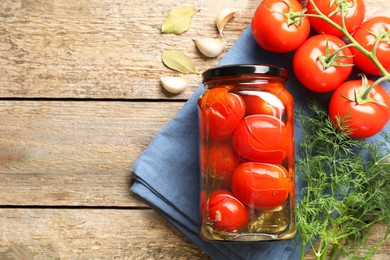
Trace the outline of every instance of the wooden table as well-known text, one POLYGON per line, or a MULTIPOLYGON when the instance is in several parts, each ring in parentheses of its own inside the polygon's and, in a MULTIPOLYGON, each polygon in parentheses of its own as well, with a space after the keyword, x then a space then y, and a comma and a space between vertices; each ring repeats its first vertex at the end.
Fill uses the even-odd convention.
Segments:
MULTIPOLYGON (((175 96, 164 91, 159 80, 161 75, 179 75, 163 65, 159 56, 164 49, 183 49, 195 63, 199 72, 216 65, 222 56, 212 59, 202 57, 194 46, 193 39, 203 37, 217 37, 214 21, 217 12, 226 6, 240 10, 240 16, 228 23, 224 34, 228 49, 248 25, 254 12, 260 1, 185 0, 179 6, 191 5, 202 10, 194 16, 190 30, 179 36, 160 33, 160 27, 169 10, 178 6, 177 0, 156 1, 150 0, 65 0, 61 1, 37 0, 2 0, 0 6, 0 259, 205 259, 206 255, 162 219, 159 215, 131 193, 129 189, 132 179, 130 167, 155 135, 177 112, 201 81, 201 73, 184 75, 189 82, 188 90, 175 96)), ((390 17, 390 2, 386 0, 367 0, 367 16, 384 14, 390 17)), ((377 253, 376 259, 390 258, 390 243, 386 243, 377 253)), ((377 241, 374 233, 370 239, 377 241)), ((379 224, 375 230, 382 230, 379 224)))

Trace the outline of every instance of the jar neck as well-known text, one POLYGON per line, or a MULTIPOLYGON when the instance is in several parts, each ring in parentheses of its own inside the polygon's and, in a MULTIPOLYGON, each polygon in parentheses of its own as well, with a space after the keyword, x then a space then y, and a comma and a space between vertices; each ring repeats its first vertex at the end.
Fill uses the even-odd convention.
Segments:
POLYGON ((229 85, 232 89, 236 86, 247 86, 263 88, 265 85, 269 84, 277 86, 284 88, 284 86, 286 79, 282 77, 265 75, 261 75, 243 74, 244 75, 239 75, 219 77, 214 77, 204 82, 205 87, 212 88, 223 85, 229 85))

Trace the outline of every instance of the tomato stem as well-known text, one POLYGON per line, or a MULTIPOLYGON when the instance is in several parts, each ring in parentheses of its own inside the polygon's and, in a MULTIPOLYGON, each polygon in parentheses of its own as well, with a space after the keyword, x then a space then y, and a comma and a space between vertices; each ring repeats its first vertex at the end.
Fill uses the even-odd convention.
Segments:
POLYGON ((293 8, 292 4, 288 1, 287 0, 285 1, 281 1, 284 3, 289 7, 288 12, 284 12, 286 13, 272 11, 272 10, 266 7, 269 11, 274 13, 278 13, 286 17, 288 26, 294 25, 299 26, 300 26, 302 22, 302 18, 305 16, 305 12, 308 10, 305 8, 300 11, 296 12, 293 8))
MULTIPOLYGON (((313 6, 313 8, 317 15, 304 14, 304 16, 321 18, 334 27, 342 32, 347 39, 350 43, 350 47, 353 47, 357 49, 372 61, 382 74, 385 80, 389 80, 390 76, 390 72, 388 72, 385 68, 379 61, 375 54, 380 41, 389 35, 379 35, 376 40, 373 50, 369 51, 357 42, 348 31, 346 28, 344 16, 345 12, 345 8, 340 8, 342 27, 336 23, 322 12, 314 2, 313 0, 310 0, 310 2, 313 6)), ((344 2, 338 3, 339 4, 348 4, 344 2)))
POLYGON ((314 11, 319 15, 315 15, 305 14, 306 16, 320 18, 324 20, 330 24, 337 29, 345 33, 346 29, 336 23, 332 20, 326 15, 320 11, 318 7, 314 2, 313 0, 310 0, 311 5, 312 4, 314 11))
POLYGON ((332 66, 353 66, 353 64, 346 63, 342 63, 338 62, 339 59, 348 58, 352 58, 352 56, 340 56, 339 53, 348 48, 352 46, 352 45, 349 44, 341 47, 333 52, 331 54, 327 42, 325 54, 324 56, 319 56, 318 59, 321 62, 325 69, 326 69, 332 66))
POLYGON ((385 77, 382 77, 377 80, 373 84, 369 85, 367 77, 363 74, 360 74, 362 78, 362 80, 361 87, 359 91, 354 90, 354 97, 352 98, 342 97, 344 98, 351 101, 351 102, 355 102, 359 105, 371 102, 371 103, 375 103, 388 109, 390 109, 388 105, 381 101, 379 101, 371 97, 370 94, 371 92, 377 85, 386 80, 389 80, 385 77))
POLYGON ((367 88, 361 97, 364 100, 368 99, 369 95, 369 94, 373 88, 374 88, 382 82, 386 81, 390 81, 390 77, 383 76, 383 77, 378 78, 372 85, 367 88))

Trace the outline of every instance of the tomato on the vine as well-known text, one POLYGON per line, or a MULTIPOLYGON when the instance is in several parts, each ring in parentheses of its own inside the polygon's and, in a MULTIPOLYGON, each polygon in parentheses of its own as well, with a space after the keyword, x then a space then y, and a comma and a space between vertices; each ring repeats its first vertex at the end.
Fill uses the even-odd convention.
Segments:
POLYGON ((376 134, 382 130, 389 120, 390 116, 390 97, 386 90, 381 85, 377 85, 369 91, 367 96, 364 96, 368 89, 374 82, 363 77, 363 80, 353 80, 344 82, 341 86, 336 89, 331 98, 329 106, 329 115, 334 125, 344 131, 350 136, 354 138, 366 138, 376 134), (338 125, 340 121, 342 125, 338 125))
MULTIPOLYGON (((312 0, 307 2, 307 14, 318 14, 315 10, 314 5, 318 8, 320 12, 329 17, 329 18, 340 26, 342 26, 342 14, 341 10, 343 9, 344 19, 346 28, 349 33, 353 33, 353 32, 363 21, 365 17, 365 5, 363 0, 337 0, 339 1, 331 0, 312 0)), ((342 32, 323 19, 316 17, 309 17, 311 27, 318 33, 330 34, 340 38, 345 36, 342 32)))
POLYGON ((249 220, 249 211, 247 207, 241 202, 233 196, 231 192, 224 190, 217 190, 210 193, 208 201, 208 212, 209 220, 213 223, 215 228, 219 230, 224 231, 233 232, 244 227, 248 224, 249 220))
MULTIPOLYGON (((376 56, 385 69, 390 73, 390 18, 382 16, 380 17, 374 17, 366 21, 357 29, 353 35, 353 38, 364 48, 369 51, 372 51, 376 41, 379 40, 379 43, 376 50, 376 56)), ((354 62, 359 69, 368 74, 379 76, 382 74, 374 63, 365 55, 356 48, 350 48, 354 56, 354 62)))
POLYGON ((302 9, 303 9, 300 3, 296 0, 264 0, 257 9, 253 17, 251 26, 252 34, 259 46, 268 51, 282 53, 293 51, 301 45, 307 38, 310 32, 310 26, 309 19, 301 15, 302 9))
POLYGON ((295 74, 298 79, 305 87, 314 92, 322 93, 332 91, 348 78, 352 70, 353 62, 351 51, 345 47, 346 44, 339 38, 332 35, 321 34, 310 37, 303 45, 301 45, 293 56, 293 69, 295 74))
POLYGON ((230 186, 231 176, 235 167, 239 164, 240 160, 236 154, 231 146, 230 142, 222 141, 209 141, 208 146, 204 146, 202 150, 200 155, 201 167, 202 171, 208 171, 210 176, 216 179, 221 185, 225 187, 230 186))
POLYGON ((245 114, 245 104, 243 98, 236 94, 229 92, 229 88, 225 87, 217 87, 205 92, 199 100, 200 113, 201 131, 208 134, 212 138, 218 140, 224 140, 229 138, 245 114))
POLYGON ((243 163, 235 168, 232 178, 232 190, 234 195, 242 202, 250 207, 262 210, 268 210, 282 205, 287 199, 292 186, 287 170, 281 165, 256 162, 249 162, 247 163, 243 163))

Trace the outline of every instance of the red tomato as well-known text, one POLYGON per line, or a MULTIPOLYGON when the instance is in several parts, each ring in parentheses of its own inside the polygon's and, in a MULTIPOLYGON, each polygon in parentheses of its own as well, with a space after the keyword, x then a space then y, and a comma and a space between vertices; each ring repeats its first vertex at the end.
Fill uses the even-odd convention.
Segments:
POLYGON ((243 99, 239 95, 229 92, 229 89, 224 87, 216 87, 205 92, 199 100, 201 128, 212 138, 218 140, 224 140, 229 138, 245 114, 245 104, 243 99))
MULTIPOLYGON (((321 35, 316 35, 308 39, 295 53, 293 59, 293 69, 295 74, 298 79, 305 87, 314 92, 324 93, 332 91, 348 78, 352 70, 352 66, 338 66, 337 64, 327 61, 330 54, 333 53, 346 45, 341 39, 331 35, 319 34, 321 35)), ((350 49, 346 48, 338 53, 335 61, 339 63, 353 65, 353 60, 350 49)))
POLYGON ((310 26, 309 19, 306 17, 297 18, 294 24, 289 24, 288 16, 292 16, 295 13, 301 12, 303 8, 299 2, 295 0, 264 0, 257 9, 252 19, 251 29, 254 38, 260 47, 268 51, 282 53, 293 51, 301 45, 307 38, 310 32, 310 26))
POLYGON ((202 148, 202 152, 200 155, 201 167, 202 171, 208 171, 210 176, 214 178, 223 186, 230 186, 231 178, 234 169, 239 163, 239 158, 233 150, 231 146, 230 142, 212 141, 206 143, 208 147, 204 146, 202 148), (208 148, 208 154, 205 153, 208 148), (208 165, 205 164, 208 163, 208 165))
MULTIPOLYGON (((374 17, 364 22, 356 31, 353 35, 353 38, 368 51, 372 51, 375 42, 379 34, 379 31, 382 31, 383 37, 380 41, 376 51, 376 55, 379 61, 384 67, 388 71, 390 72, 390 17, 374 17)), ((373 62, 356 48, 350 48, 354 56, 354 62, 359 69, 368 74, 380 76, 382 74, 373 62)))
MULTIPOLYGON (((348 125, 350 131, 353 131, 349 135, 354 138, 366 138, 372 136, 381 131, 381 130, 387 123, 390 117, 390 97, 386 90, 382 86, 378 85, 370 91, 369 97, 378 102, 387 105, 384 106, 374 102, 358 103, 354 101, 357 93, 358 95, 362 87, 362 80, 353 80, 351 81, 347 81, 338 88, 336 89, 331 98, 329 106, 329 116, 337 128, 337 117, 342 118, 340 119, 347 118, 345 123, 348 125)), ((369 86, 373 83, 370 79, 368 81, 369 86)))
MULTIPOLYGON (((363 0, 347 0, 345 3, 344 19, 346 28, 349 33, 353 33, 353 32, 363 21, 365 17, 365 5, 363 0)), ((341 5, 338 4, 338 1, 330 0, 313 0, 314 3, 323 14, 327 16, 336 23, 342 27, 341 12, 341 5)), ((345 37, 343 33, 321 18, 309 17, 311 26, 316 32, 321 33, 330 34, 340 38, 345 37)), ((311 1, 308 1, 307 6, 307 14, 317 14, 311 1)))
MULTIPOLYGON (((206 207, 206 191, 202 190, 200 194, 200 205, 201 213, 204 214, 204 212, 207 208, 206 207)), ((232 192, 228 191, 230 190, 225 190, 221 189, 219 190, 215 190, 210 193, 209 198, 211 195, 215 196, 219 194, 228 194, 232 196, 233 196, 232 192)))
POLYGON ((292 186, 287 170, 283 166, 275 164, 269 164, 257 162, 252 162, 248 163, 241 163, 235 170, 232 177, 232 190, 234 195, 245 204, 256 209, 263 210, 268 210, 282 205, 287 199, 292 186))
POLYGON ((285 107, 283 103, 277 96, 272 93, 268 92, 262 92, 250 93, 248 90, 243 96, 246 106, 246 115, 262 114, 274 116, 281 119, 285 111, 285 107))
POLYGON ((228 191, 222 190, 217 190, 210 193, 208 201, 208 206, 209 220, 213 222, 216 229, 224 231, 233 232, 244 227, 248 224, 249 220, 249 212, 248 208, 228 191))
POLYGON ((244 118, 239 125, 233 135, 232 145, 234 149, 240 157, 253 161, 272 162, 281 162, 286 156, 287 144, 292 140, 286 140, 285 124, 279 119, 275 117, 267 115, 251 115, 244 118))

